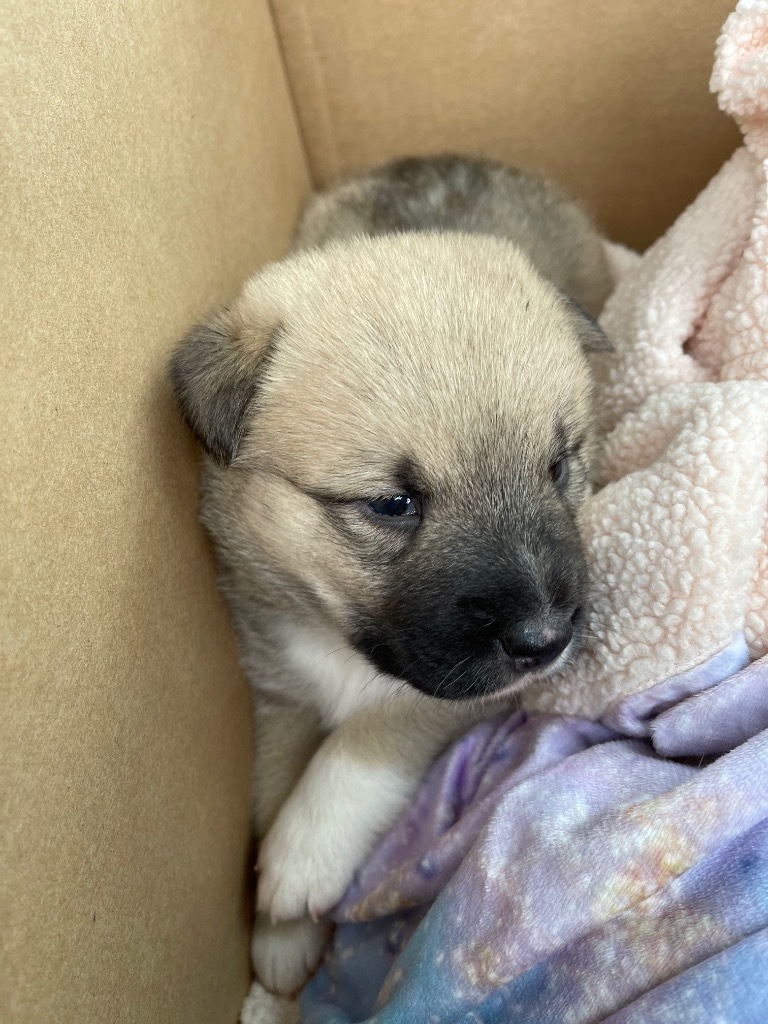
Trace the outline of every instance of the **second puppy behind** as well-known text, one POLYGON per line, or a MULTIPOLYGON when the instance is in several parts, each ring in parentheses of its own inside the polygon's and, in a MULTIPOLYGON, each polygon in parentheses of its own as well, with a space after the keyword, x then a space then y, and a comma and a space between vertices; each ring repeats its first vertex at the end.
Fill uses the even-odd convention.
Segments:
POLYGON ((253 957, 257 975, 269 988, 286 994, 301 986, 320 955, 328 929, 317 917, 337 902, 376 840, 403 810, 430 763, 452 737, 532 679, 564 669, 578 651, 589 583, 578 523, 591 486, 592 380, 585 352, 609 347, 594 319, 610 286, 600 239, 584 213, 553 185, 492 163, 445 158, 399 161, 313 197, 299 226, 292 254, 249 279, 234 303, 188 334, 171 360, 171 383, 182 412, 204 447, 202 518, 215 543, 224 590, 230 602, 243 666, 253 687, 255 712, 254 827, 261 844, 253 957))
POLYGON ((390 163, 316 194, 306 207, 293 242, 293 251, 363 236, 374 237, 396 233, 422 231, 449 231, 492 236, 515 243, 528 257, 538 271, 593 316, 599 314, 612 286, 602 242, 586 212, 554 183, 489 160, 472 160, 451 156, 428 159, 409 158, 390 163))

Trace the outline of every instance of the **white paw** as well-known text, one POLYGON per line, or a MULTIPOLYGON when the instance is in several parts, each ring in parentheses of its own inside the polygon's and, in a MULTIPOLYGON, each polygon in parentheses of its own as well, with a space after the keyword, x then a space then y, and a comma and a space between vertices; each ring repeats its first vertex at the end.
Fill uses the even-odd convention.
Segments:
POLYGON ((316 922, 306 917, 274 924, 263 915, 258 915, 254 930, 251 949, 253 966, 257 979, 270 992, 283 996, 292 996, 298 993, 318 964, 330 933, 330 925, 326 922, 316 922))
POLYGON ((345 737, 341 728, 321 746, 276 818, 259 850, 259 875, 257 889, 257 908, 275 921, 306 916, 316 918, 334 906, 341 898, 380 835, 394 822, 403 809, 419 781, 419 774, 404 770, 400 763, 383 758, 365 757, 344 750, 345 737))
POLYGON ((259 856, 257 895, 257 909, 275 922, 307 916, 316 919, 331 908, 342 898, 367 850, 359 850, 354 836, 338 831, 333 822, 308 814, 296 813, 296 806, 289 800, 261 845, 259 856))
POLYGON ((254 981, 241 1009, 240 1018, 241 1024, 298 1024, 299 1018, 299 1009, 296 1003, 272 995, 264 989, 258 981, 254 981))

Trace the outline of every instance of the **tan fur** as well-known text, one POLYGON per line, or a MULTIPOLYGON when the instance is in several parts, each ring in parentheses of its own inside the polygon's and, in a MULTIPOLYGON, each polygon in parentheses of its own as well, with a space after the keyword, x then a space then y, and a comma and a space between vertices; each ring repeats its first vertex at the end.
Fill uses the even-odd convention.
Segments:
MULTIPOLYGON (((591 377, 584 348, 595 344, 593 328, 532 265, 525 253, 508 241, 475 234, 419 232, 327 243, 262 270, 209 328, 190 336, 176 355, 171 377, 184 413, 211 453, 205 464, 202 517, 217 546, 223 587, 231 602, 243 665, 254 688, 257 735, 253 823, 261 844, 255 967, 264 984, 286 993, 303 980, 327 933, 304 915, 324 913, 344 892, 352 874, 378 837, 400 813, 435 755, 474 718, 498 707, 499 693, 468 703, 419 694, 401 680, 377 669, 350 639, 357 614, 375 617, 409 554, 407 534, 372 525, 353 503, 399 491, 398 465, 404 458, 417 464, 430 496, 429 528, 450 530, 455 523, 500 524, 533 493, 530 524, 520 523, 521 545, 551 501, 548 471, 558 418, 580 432, 583 451, 564 499, 576 521, 587 492, 591 443, 591 377)), ((511 676, 501 698, 525 683, 511 676)))
MULTIPOLYGON (((258 587, 263 564, 284 585, 267 595, 270 602, 290 609, 295 595, 283 582, 294 577, 318 595, 330 620, 341 630, 347 626, 345 595, 376 597, 380 581, 375 570, 361 565, 310 492, 320 490, 350 497, 391 493, 396 484, 387 472, 392 453, 417 453, 428 474, 457 500, 473 501, 472 436, 487 439, 501 490, 514 485, 515 466, 535 462, 546 449, 555 408, 586 424, 590 417, 591 379, 574 320, 521 252, 497 239, 452 235, 415 235, 359 241, 307 253, 268 269, 247 284, 232 313, 241 348, 257 353, 272 329, 283 324, 279 361, 266 370, 257 407, 251 414, 247 436, 232 466, 245 472, 210 468, 203 514, 207 526, 224 550, 239 542, 245 560, 259 559, 251 586, 258 587), (376 298, 361 305, 361 293, 376 298)), ((492 517, 497 491, 480 495, 492 517)))

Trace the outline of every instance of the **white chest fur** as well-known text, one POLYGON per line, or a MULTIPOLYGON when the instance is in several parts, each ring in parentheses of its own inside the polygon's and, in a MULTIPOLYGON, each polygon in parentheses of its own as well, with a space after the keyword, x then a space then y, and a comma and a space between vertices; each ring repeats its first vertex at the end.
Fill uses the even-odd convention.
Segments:
POLYGON ((362 655, 347 644, 340 634, 334 631, 287 624, 282 629, 283 649, 287 665, 296 673, 295 685, 305 691, 307 700, 318 711, 326 728, 334 728, 362 709, 392 697, 407 684, 400 680, 380 672, 362 655))

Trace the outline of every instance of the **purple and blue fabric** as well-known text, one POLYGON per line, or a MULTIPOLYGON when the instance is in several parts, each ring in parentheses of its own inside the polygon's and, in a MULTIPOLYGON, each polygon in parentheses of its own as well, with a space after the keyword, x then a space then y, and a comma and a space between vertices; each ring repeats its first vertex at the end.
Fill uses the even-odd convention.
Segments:
POLYGON ((477 725, 436 763, 408 812, 376 849, 333 914, 338 928, 325 962, 301 997, 302 1024, 412 1024, 768 1024, 768 658, 749 665, 743 638, 737 637, 728 649, 694 671, 619 702, 600 721, 517 712, 477 725))

